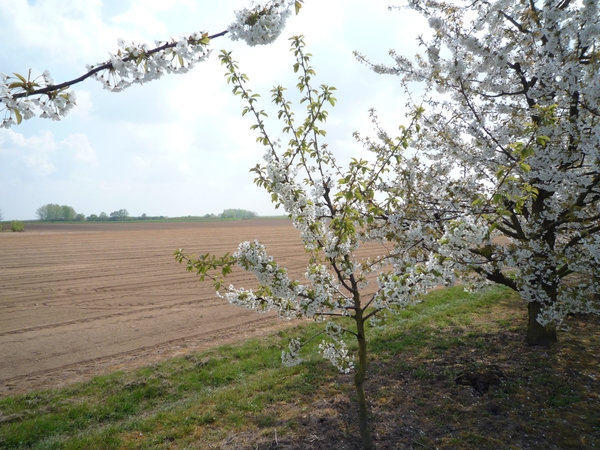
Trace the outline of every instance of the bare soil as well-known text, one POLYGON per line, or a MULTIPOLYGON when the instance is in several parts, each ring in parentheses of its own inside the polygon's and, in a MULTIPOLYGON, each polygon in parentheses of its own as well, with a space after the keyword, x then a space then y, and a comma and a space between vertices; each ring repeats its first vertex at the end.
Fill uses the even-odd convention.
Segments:
MULTIPOLYGON (((245 220, 232 222, 198 222, 45 224, 37 223, 27 224, 25 233, 0 233, 0 397, 45 388, 59 387, 118 370, 127 370, 171 357, 256 336, 290 325, 271 314, 261 314, 228 304, 226 300, 216 296, 210 282, 201 282, 173 259, 173 252, 181 247, 189 254, 214 253, 218 255, 234 252, 241 241, 257 239, 296 277, 301 277, 306 266, 306 258, 297 233, 288 220, 245 220)), ((231 283, 237 286, 253 287, 255 283, 250 275, 238 270, 231 277, 231 283)))

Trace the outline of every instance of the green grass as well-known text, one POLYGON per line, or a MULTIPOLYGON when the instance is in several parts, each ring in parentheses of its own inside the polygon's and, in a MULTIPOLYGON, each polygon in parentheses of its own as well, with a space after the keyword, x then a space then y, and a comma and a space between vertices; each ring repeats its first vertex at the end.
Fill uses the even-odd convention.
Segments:
MULTIPOLYGON (((369 377, 366 388, 371 407, 373 428, 379 445, 392 447, 484 449, 509 448, 592 448, 600 446, 600 413, 598 360, 600 328, 597 321, 572 318, 572 334, 561 334, 561 341, 554 349, 534 349, 523 345, 525 306, 509 291, 497 288, 480 294, 467 294, 457 288, 431 292, 424 302, 385 318, 385 326, 368 330, 370 356, 369 377), (483 394, 454 381, 460 373, 484 373, 490 366, 499 367, 503 375, 500 383, 483 394)), ((315 353, 318 342, 310 343, 304 363, 291 368, 281 366, 280 356, 291 336, 309 337, 319 329, 318 324, 311 324, 264 338, 174 359, 129 373, 116 373, 63 389, 32 393, 0 400, 0 449, 16 449, 308 448, 358 448, 355 401, 350 375, 339 375, 315 353)))

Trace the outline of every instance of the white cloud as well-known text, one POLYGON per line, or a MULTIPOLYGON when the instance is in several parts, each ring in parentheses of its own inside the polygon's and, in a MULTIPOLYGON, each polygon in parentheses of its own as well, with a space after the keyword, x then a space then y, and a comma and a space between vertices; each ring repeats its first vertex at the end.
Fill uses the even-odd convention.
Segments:
POLYGON ((27 137, 10 129, 0 132, 0 153, 4 162, 10 162, 13 172, 21 175, 25 178, 46 177, 61 170, 61 166, 56 164, 60 161, 80 162, 86 166, 97 166, 97 158, 96 153, 91 146, 86 135, 75 133, 58 142, 51 131, 43 131, 36 135, 27 137))
POLYGON ((40 177, 45 177, 57 171, 56 167, 51 161, 51 154, 56 151, 57 145, 51 132, 44 132, 32 137, 28 138, 11 130, 3 130, 2 137, 0 144, 4 161, 10 161, 12 168, 15 173, 22 173, 25 171, 29 176, 40 177))
POLYGON ((163 13, 166 11, 178 8, 180 6, 184 6, 192 10, 196 10, 198 6, 198 2, 194 0, 172 0, 168 1, 160 0, 134 0, 132 3, 132 7, 140 7, 152 12, 153 13, 163 13))
POLYGON ((87 0, 83 2, 66 2, 62 0, 39 0, 33 5, 29 5, 26 0, 13 0, 3 3, 0 14, 2 25, 0 33, 6 53, 12 52, 16 48, 39 52, 39 56, 46 61, 58 58, 62 61, 71 63, 80 62, 82 57, 91 53, 98 47, 96 38, 98 33, 103 27, 99 19, 102 2, 98 0, 87 0))
MULTIPOLYGON (((403 102, 394 77, 377 76, 355 61, 351 50, 363 51, 377 62, 387 62, 388 48, 397 48, 409 57, 416 52, 415 37, 425 28, 406 11, 387 12, 387 0, 315 0, 305 2, 300 15, 291 17, 281 39, 269 46, 251 48, 223 37, 213 41, 214 55, 187 75, 172 76, 116 94, 106 92, 92 79, 74 87, 78 96, 77 107, 59 123, 34 118, 9 131, 0 130, 0 204, 6 217, 33 217, 36 208, 49 202, 71 205, 87 214, 126 208, 131 214, 182 215, 220 211, 227 207, 245 207, 266 213, 273 210, 268 195, 253 185, 249 168, 262 161, 263 148, 255 142, 256 132, 248 129, 254 123, 251 116, 240 117, 244 103, 230 92, 217 57, 221 47, 231 51, 250 80, 248 86, 261 96, 259 107, 268 111, 275 137, 283 125, 276 120, 277 110, 270 102, 270 89, 279 83, 287 87, 290 100, 300 97, 294 90, 298 75, 292 72, 293 57, 287 38, 294 34, 306 34, 307 51, 312 53, 317 85, 323 83, 337 86, 338 107, 329 109, 331 115, 326 125, 331 150, 345 158, 362 154, 350 135, 355 129, 369 134, 368 108, 375 107, 380 111, 386 127, 396 127, 402 119, 403 102), (18 201, 7 198, 5 192, 23 192, 18 201)), ((0 0, 0 73, 50 70, 57 83, 84 74, 85 64, 101 62, 117 50, 117 39, 151 42, 205 29, 212 33, 223 31, 234 19, 233 11, 248 5, 250 0, 88 0, 84 1, 38 0, 30 4, 25 0, 0 0)))
POLYGON ((58 146, 59 152, 63 149, 72 153, 75 159, 75 160, 87 163, 93 166, 97 165, 97 157, 96 153, 91 146, 86 135, 80 134, 73 134, 60 142, 58 146))
POLYGON ((92 95, 90 91, 77 88, 73 90, 75 90, 76 96, 76 107, 69 112, 69 118, 80 118, 85 119, 89 118, 93 110, 93 106, 92 95))
POLYGON ((147 6, 137 3, 133 3, 128 11, 112 18, 112 23, 118 26, 130 26, 134 29, 143 31, 144 34, 153 33, 158 36, 165 36, 168 27, 153 15, 157 12, 154 10, 150 10, 147 6))

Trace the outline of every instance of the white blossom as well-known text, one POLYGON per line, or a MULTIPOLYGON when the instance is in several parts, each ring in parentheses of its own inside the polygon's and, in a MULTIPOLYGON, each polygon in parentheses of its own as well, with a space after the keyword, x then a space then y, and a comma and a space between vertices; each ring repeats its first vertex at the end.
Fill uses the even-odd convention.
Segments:
MULTIPOLYGON (((208 34, 204 32, 196 32, 186 36, 182 36, 168 42, 154 41, 155 49, 146 43, 137 44, 118 38, 118 51, 105 62, 86 65, 88 75, 101 82, 104 88, 112 92, 120 92, 135 84, 141 84, 156 80, 167 74, 179 74, 186 73, 198 63, 208 59, 210 52, 208 34)), ((6 112, 0 128, 8 128, 24 119, 26 120, 38 114, 40 118, 59 120, 66 115, 75 104, 74 91, 54 90, 44 94, 36 94, 35 91, 52 87, 56 84, 49 71, 45 70, 35 81, 37 86, 10 87, 16 77, 8 77, 4 74, 0 74, 0 111, 6 112), (35 98, 40 104, 31 103, 35 98)), ((236 21, 230 25, 227 31, 232 40, 242 39, 252 46, 266 44, 274 41, 281 33, 296 1, 270 1, 265 4, 255 3, 252 7, 236 11, 236 21)))
POLYGON ((228 28, 230 40, 243 40, 250 46, 269 44, 277 39, 283 30, 287 19, 291 14, 296 0, 271 0, 265 3, 263 2, 253 2, 252 8, 244 8, 235 12, 236 20, 228 28))
POLYGON ((600 230, 600 128, 597 123, 600 101, 600 80, 594 56, 599 44, 600 16, 596 1, 567 2, 562 6, 552 2, 516 2, 508 0, 466 2, 454 1, 447 9, 430 0, 413 0, 407 5, 425 14, 432 29, 431 38, 424 37, 421 42, 426 51, 414 62, 393 51, 394 67, 372 65, 373 71, 398 75, 404 83, 422 82, 442 95, 427 100, 419 138, 413 142, 415 149, 437 164, 447 166, 445 182, 424 201, 448 219, 443 225, 444 233, 431 248, 469 284, 478 287, 485 280, 503 283, 518 291, 524 301, 539 303, 543 308, 537 322, 545 326, 559 326, 568 312, 598 312, 599 306, 593 295, 600 291, 600 248, 597 244, 600 230), (575 289, 571 284, 571 273, 581 280, 575 289))
POLYGON ((341 340, 338 340, 334 343, 325 340, 319 345, 319 349, 323 357, 328 360, 339 372, 349 374, 354 368, 354 363, 351 356, 348 351, 345 342, 341 340))
POLYGON ((289 367, 294 366, 302 362, 302 360, 299 355, 299 352, 302 346, 300 340, 296 338, 291 340, 289 344, 289 352, 282 351, 281 359, 283 364, 289 367))

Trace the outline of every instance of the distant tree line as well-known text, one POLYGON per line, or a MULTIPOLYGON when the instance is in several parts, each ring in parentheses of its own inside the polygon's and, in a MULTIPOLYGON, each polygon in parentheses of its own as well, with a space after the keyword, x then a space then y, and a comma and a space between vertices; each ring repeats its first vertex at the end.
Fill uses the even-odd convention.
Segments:
POLYGON ((102 212, 98 215, 94 214, 89 215, 86 220, 89 221, 118 221, 135 220, 135 217, 131 217, 126 209, 119 209, 121 210, 114 211, 109 214, 102 212))
POLYGON ((259 216, 255 212, 242 209, 225 209, 222 213, 217 215, 213 214, 207 214, 203 217, 208 218, 215 218, 236 219, 244 219, 253 218, 259 216))
MULTIPOLYGON (((65 205, 51 204, 47 204, 37 209, 36 214, 37 218, 41 221, 88 221, 92 222, 113 221, 144 220, 158 220, 165 219, 165 216, 149 216, 144 213, 140 216, 130 216, 126 209, 121 209, 110 213, 102 212, 99 214, 92 214, 86 217, 84 214, 78 214, 73 207, 65 205)), ((245 219, 257 217, 257 213, 242 209, 226 209, 218 215, 212 214, 206 214, 203 218, 241 219, 245 219)), ((0 210, 0 221, 2 216, 0 210)))
POLYGON ((144 213, 140 216, 130 216, 126 209, 121 209, 117 211, 114 211, 109 214, 102 212, 99 215, 93 214, 87 217, 86 221, 116 221, 139 220, 156 220, 165 219, 165 216, 149 216, 144 213))
POLYGON ((160 216, 149 216, 144 213, 142 215, 136 218, 136 220, 156 220, 167 219, 168 217, 162 215, 160 216))
MULTIPOLYGON (((73 207, 66 205, 50 204, 42 206, 36 210, 36 216, 41 221, 106 221, 129 220, 133 220, 126 209, 122 209, 110 213, 109 215, 102 211, 99 215, 93 214, 87 217, 83 214, 77 213, 73 207)), ((144 216, 139 218, 145 218, 145 213, 144 216)))
POLYGON ((36 217, 41 221, 85 221, 85 215, 77 213, 74 208, 66 205, 48 204, 36 209, 36 217))

